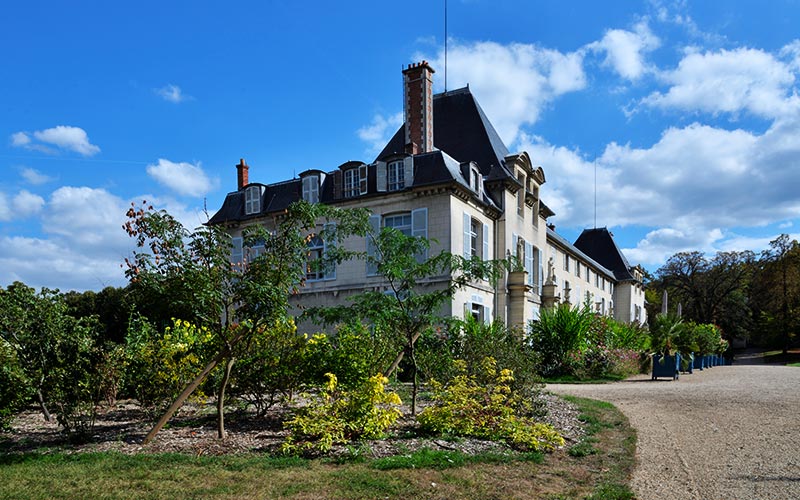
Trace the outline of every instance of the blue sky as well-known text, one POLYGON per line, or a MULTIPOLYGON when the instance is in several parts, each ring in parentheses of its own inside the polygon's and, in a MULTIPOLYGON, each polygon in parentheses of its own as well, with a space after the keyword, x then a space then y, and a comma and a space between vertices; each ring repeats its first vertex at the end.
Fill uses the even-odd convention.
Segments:
MULTIPOLYGON (((133 248, 121 226, 128 206, 144 199, 177 215, 189 228, 204 222, 203 206, 213 213, 236 184, 235 165, 242 156, 250 166, 250 181, 277 182, 309 168, 332 169, 347 160, 370 160, 401 123, 402 66, 426 58, 436 70, 435 88, 444 90, 444 2, 409 0, 403 3, 374 1, 330 2, 14 2, 4 6, 0 34, 0 287, 19 279, 32 286, 82 290, 125 285, 120 264, 133 248)), ((780 232, 797 238, 800 219, 800 1, 571 1, 448 0, 448 90, 468 84, 512 152, 526 150, 548 177, 541 194, 557 215, 551 220, 568 240, 594 224, 594 176, 597 171, 597 225, 609 227, 630 260, 654 270, 677 251, 761 250, 780 232)))

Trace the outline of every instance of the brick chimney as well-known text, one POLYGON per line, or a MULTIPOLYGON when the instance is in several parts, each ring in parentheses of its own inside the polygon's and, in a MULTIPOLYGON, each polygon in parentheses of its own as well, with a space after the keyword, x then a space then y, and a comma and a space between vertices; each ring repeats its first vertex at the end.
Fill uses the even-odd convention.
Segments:
POLYGON ((244 158, 240 159, 240 163, 236 165, 237 171, 237 190, 240 190, 249 183, 249 174, 248 176, 249 166, 245 162, 244 158))
POLYGON ((433 130, 433 106, 432 75, 435 71, 430 66, 426 60, 421 62, 409 65, 407 69, 403 70, 404 86, 405 148, 406 153, 417 154, 432 151, 434 147, 433 130))

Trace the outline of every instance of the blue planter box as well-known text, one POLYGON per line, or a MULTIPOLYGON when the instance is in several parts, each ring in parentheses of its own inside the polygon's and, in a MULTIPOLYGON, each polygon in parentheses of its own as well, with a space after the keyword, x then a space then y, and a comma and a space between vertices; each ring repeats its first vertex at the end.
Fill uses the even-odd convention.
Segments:
POLYGON ((700 370, 704 370, 705 366, 705 357, 703 356, 694 356, 693 361, 694 368, 700 370))
POLYGON ((679 377, 680 363, 681 358, 679 353, 677 353, 673 356, 664 356, 660 354, 654 354, 652 358, 652 381, 660 377, 669 377, 676 381, 679 377))
POLYGON ((682 358, 680 365, 681 365, 681 371, 685 373, 692 374, 695 363, 695 358, 694 353, 689 353, 688 357, 685 359, 682 358), (683 368, 685 362, 686 369, 683 368))

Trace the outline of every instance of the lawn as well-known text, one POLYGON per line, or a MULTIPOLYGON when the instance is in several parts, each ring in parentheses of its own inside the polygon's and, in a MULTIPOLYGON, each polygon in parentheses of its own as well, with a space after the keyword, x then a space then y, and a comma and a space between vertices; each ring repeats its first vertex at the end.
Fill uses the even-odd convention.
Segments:
POLYGON ((455 451, 423 449, 409 454, 372 460, 358 453, 358 447, 347 459, 306 459, 249 454, 212 457, 174 454, 126 455, 119 453, 66 453, 50 450, 0 456, 0 499, 13 498, 121 498, 154 499, 193 498, 380 499, 437 498, 501 499, 568 498, 615 499, 632 498, 628 485, 634 464, 636 437, 626 418, 610 404, 570 397, 579 408, 588 433, 582 440, 552 454, 522 453, 508 454, 486 453, 471 457, 455 451))

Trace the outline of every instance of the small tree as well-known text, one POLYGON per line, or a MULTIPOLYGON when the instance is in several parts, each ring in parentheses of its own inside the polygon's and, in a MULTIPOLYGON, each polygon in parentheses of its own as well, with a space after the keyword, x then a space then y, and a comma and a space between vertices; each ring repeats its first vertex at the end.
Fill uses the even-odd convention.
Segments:
POLYGON ((217 346, 205 367, 184 389, 146 437, 145 442, 150 441, 177 410, 216 367, 221 367, 222 373, 216 392, 217 402, 218 437, 225 438, 224 415, 225 392, 237 357, 247 352, 255 333, 286 319, 290 295, 296 293, 305 280, 306 272, 307 244, 316 229, 318 220, 336 222, 325 226, 323 237, 332 244, 325 260, 339 262, 349 257, 349 253, 338 244, 352 232, 364 234, 367 226, 366 212, 362 210, 344 210, 322 205, 297 202, 268 222, 270 230, 261 225, 250 226, 244 230, 244 242, 247 247, 263 246, 264 251, 257 256, 238 262, 231 262, 232 239, 221 227, 203 226, 190 233, 168 212, 154 210, 152 206, 132 207, 127 214, 129 219, 124 228, 142 250, 126 261, 128 276, 132 283, 157 295, 183 314, 182 318, 201 328, 207 328, 214 335, 217 346))
POLYGON ((326 308, 312 308, 307 311, 310 316, 328 324, 362 318, 378 327, 397 334, 402 340, 403 349, 384 372, 387 377, 393 374, 405 355, 410 361, 412 385, 411 413, 416 415, 416 399, 418 387, 415 345, 423 330, 441 322, 441 311, 444 304, 451 300, 456 291, 477 280, 486 279, 495 279, 506 266, 506 261, 484 261, 477 257, 469 259, 443 251, 432 257, 425 258, 430 248, 430 242, 427 238, 408 236, 393 228, 386 227, 377 234, 370 233, 367 237, 374 243, 375 253, 366 256, 367 264, 373 266, 384 280, 385 291, 368 290, 354 296, 351 305, 326 308))

